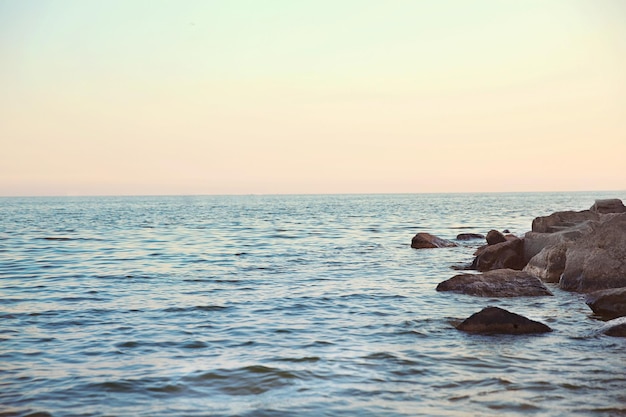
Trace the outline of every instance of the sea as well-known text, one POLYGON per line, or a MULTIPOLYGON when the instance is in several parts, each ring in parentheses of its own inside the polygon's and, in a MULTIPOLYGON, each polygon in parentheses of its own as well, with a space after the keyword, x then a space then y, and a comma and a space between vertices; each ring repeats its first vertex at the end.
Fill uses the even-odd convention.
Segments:
POLYGON ((411 238, 420 231, 454 240, 458 233, 483 233, 505 229, 520 236, 530 229, 533 218, 557 211, 587 209, 599 198, 626 198, 626 191, 612 192, 359 195, 289 195, 0 198, 0 416, 484 416, 626 416, 626 339, 606 336, 597 330, 604 325, 585 304, 584 295, 562 291, 556 284, 547 284, 554 297, 484 298, 435 291, 436 285, 460 272, 454 269, 469 264, 481 240, 459 242, 459 247, 415 250, 410 247, 411 238), (538 335, 471 335, 456 330, 455 325, 486 306, 498 306, 549 325, 554 332, 538 335))

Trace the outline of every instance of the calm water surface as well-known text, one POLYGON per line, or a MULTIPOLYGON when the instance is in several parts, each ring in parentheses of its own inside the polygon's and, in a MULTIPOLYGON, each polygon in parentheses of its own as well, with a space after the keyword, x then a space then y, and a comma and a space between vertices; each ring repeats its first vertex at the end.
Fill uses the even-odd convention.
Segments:
POLYGON ((449 266, 470 262, 478 240, 455 249, 411 250, 411 236, 423 230, 451 240, 460 232, 486 233, 491 227, 519 234, 529 230, 532 218, 560 210, 589 208, 596 198, 626 198, 626 193, 386 195, 40 198, 2 198, 0 202, 0 416, 293 416, 499 416, 626 415, 626 340, 597 334, 602 323, 593 319, 581 296, 550 287, 557 296, 540 298, 490 299, 436 292, 436 284, 456 274, 449 266), (552 326, 554 333, 530 336, 476 336, 455 331, 454 324, 488 305, 500 306, 552 326))

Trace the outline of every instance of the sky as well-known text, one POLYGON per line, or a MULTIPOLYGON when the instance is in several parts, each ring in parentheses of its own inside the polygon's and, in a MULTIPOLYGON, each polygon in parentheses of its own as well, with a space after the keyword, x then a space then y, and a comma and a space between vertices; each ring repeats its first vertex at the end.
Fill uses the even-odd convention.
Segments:
POLYGON ((207 1, 119 0, 0 0, 0 195, 118 195, 478 192, 626 190, 626 2, 619 0, 393 0, 249 0, 207 1))

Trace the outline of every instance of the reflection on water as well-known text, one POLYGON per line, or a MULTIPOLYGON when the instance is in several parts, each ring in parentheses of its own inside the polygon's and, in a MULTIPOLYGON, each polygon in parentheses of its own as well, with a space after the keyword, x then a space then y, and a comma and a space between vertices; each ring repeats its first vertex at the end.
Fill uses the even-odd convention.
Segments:
POLYGON ((537 299, 484 299, 434 291, 436 284, 454 275, 450 265, 469 262, 480 241, 467 241, 457 248, 416 251, 409 246, 412 235, 423 230, 451 240, 460 232, 485 233, 492 228, 524 234, 534 217, 558 210, 588 208, 595 198, 626 197, 615 193, 577 193, 569 194, 509 194, 84 198, 13 198, 0 200, 0 403, 4 405, 0 415, 157 415, 192 416, 219 415, 389 415, 494 415, 617 415, 626 413, 625 341, 597 334, 602 323, 593 320, 581 297, 550 286, 556 296, 537 299), (496 305, 548 324, 556 331, 540 336, 483 336, 458 333, 452 325, 488 305, 496 305))

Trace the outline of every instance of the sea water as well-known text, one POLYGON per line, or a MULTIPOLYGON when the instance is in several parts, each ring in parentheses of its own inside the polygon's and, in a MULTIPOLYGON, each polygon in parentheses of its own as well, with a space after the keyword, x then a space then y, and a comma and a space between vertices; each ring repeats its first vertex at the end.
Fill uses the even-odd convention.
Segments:
POLYGON ((622 415, 626 413, 626 340, 598 334, 602 322, 594 319, 581 294, 565 292, 548 283, 555 297, 483 298, 434 291, 437 284, 457 273, 450 266, 468 264, 481 241, 460 242, 457 248, 416 250, 409 245, 416 232, 429 232, 448 240, 463 232, 485 233, 493 228, 521 235, 530 229, 532 218, 561 210, 587 210, 597 198, 626 198, 626 192, 582 193, 358 195, 28 198, 0 198, 0 416, 505 416, 622 415), (545 335, 508 336, 469 335, 455 330, 455 324, 486 306, 498 306, 548 324, 555 331, 545 335))

